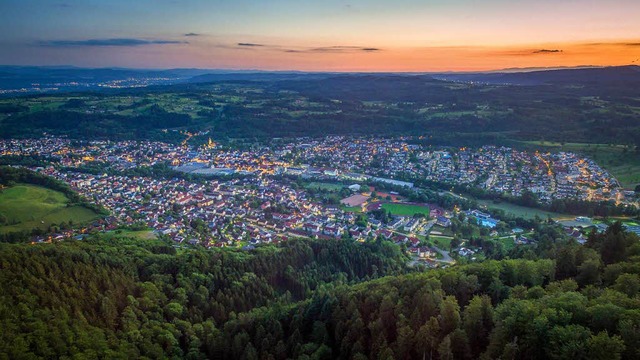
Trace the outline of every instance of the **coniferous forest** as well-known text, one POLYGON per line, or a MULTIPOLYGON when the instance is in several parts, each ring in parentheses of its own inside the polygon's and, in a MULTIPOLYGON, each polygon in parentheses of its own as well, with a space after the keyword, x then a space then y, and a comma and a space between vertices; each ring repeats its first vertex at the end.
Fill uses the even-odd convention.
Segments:
POLYGON ((409 268, 399 247, 383 240, 364 244, 343 240, 295 240, 250 251, 230 250, 180 249, 159 241, 90 239, 49 244, 0 244, 0 359, 61 358, 132 358, 325 359, 340 358, 369 359, 496 359, 637 359, 640 355, 640 245, 638 237, 624 232, 619 223, 600 234, 592 234, 584 246, 548 233, 538 247, 519 253, 522 258, 476 263, 437 270, 409 268))

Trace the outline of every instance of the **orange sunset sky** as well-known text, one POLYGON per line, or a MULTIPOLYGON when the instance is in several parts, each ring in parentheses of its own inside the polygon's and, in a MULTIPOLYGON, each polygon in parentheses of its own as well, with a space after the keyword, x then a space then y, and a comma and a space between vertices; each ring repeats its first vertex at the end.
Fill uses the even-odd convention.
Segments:
POLYGON ((71 65, 91 67, 175 68, 180 67, 238 69, 329 71, 467 71, 512 68, 640 64, 640 0, 483 0, 423 0, 315 1, 297 0, 250 1, 182 0, 99 1, 95 0, 72 1, 0 0, 0 65, 71 65))

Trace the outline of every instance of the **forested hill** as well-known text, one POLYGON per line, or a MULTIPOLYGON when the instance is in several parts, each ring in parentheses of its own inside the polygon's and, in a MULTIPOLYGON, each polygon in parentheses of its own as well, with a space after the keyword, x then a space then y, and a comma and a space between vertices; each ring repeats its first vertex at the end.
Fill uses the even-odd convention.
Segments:
POLYGON ((89 359, 102 358, 132 359, 142 357, 157 359, 165 357, 210 358, 219 345, 217 336, 228 320, 259 306, 271 306, 275 308, 308 298, 319 287, 356 283, 385 275, 400 274, 406 271, 406 257, 391 243, 360 244, 341 241, 290 241, 278 247, 271 246, 259 248, 254 251, 193 249, 176 251, 173 246, 157 241, 126 240, 118 241, 97 239, 49 245, 0 244, 0 359, 81 357, 89 359))
POLYGON ((636 86, 640 83, 640 66, 618 66, 616 67, 569 69, 543 70, 539 71, 500 73, 502 72, 479 74, 449 74, 435 75, 439 78, 462 81, 473 81, 494 84, 540 85, 545 84, 561 84, 588 85, 601 87, 636 86))
POLYGON ((618 224, 605 234, 590 237, 588 247, 570 243, 552 247, 558 259, 491 261, 425 273, 385 278, 353 286, 316 292, 312 299, 288 309, 259 309, 228 322, 221 337, 227 345, 218 351, 220 355, 230 358, 281 358, 426 359, 636 359, 640 357, 640 244, 637 236, 624 234, 618 224))
POLYGON ((640 355, 640 244, 637 236, 624 233, 619 222, 600 235, 591 235, 586 246, 551 238, 523 254, 527 259, 491 261, 420 273, 406 273, 405 259, 396 246, 382 241, 364 244, 343 241, 289 241, 277 247, 267 246, 251 252, 233 251, 179 250, 160 242, 110 242, 98 239, 38 246, 0 243, 0 358, 107 358, 348 359, 470 359, 474 358, 531 359, 637 359, 640 355))

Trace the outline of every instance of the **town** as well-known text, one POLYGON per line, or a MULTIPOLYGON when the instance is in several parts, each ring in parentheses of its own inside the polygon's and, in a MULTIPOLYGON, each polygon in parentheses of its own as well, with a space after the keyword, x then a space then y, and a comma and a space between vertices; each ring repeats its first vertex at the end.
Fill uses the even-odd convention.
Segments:
MULTIPOLYGON (((296 139, 272 145, 254 145, 242 150, 217 144, 211 140, 200 146, 143 141, 79 141, 50 136, 35 140, 4 140, 0 142, 0 155, 6 157, 30 157, 43 163, 31 168, 63 181, 92 202, 104 207, 111 215, 82 230, 112 230, 121 225, 150 227, 156 234, 171 238, 175 243, 216 247, 235 246, 250 249, 261 243, 277 243, 294 237, 347 238, 362 241, 384 238, 404 246, 409 253, 431 265, 451 261, 447 251, 455 246, 459 255, 473 257, 478 249, 465 244, 458 231, 452 231, 452 222, 473 224, 485 235, 519 244, 528 244, 527 231, 517 226, 508 227, 500 219, 478 209, 444 208, 436 204, 416 202, 391 189, 421 192, 414 182, 420 179, 446 185, 468 185, 490 192, 519 196, 528 190, 543 202, 558 198, 604 201, 638 205, 633 193, 625 192, 614 178, 592 161, 572 153, 550 153, 526 152, 504 147, 486 146, 475 149, 429 148, 413 143, 411 138, 390 139, 333 137, 296 139), (141 170, 165 166, 178 176, 159 176, 141 170), (340 197, 339 201, 327 201, 327 194, 340 197)), ((585 237, 578 231, 575 236, 580 242, 585 237)), ((444 197, 457 195, 443 190, 444 197)))

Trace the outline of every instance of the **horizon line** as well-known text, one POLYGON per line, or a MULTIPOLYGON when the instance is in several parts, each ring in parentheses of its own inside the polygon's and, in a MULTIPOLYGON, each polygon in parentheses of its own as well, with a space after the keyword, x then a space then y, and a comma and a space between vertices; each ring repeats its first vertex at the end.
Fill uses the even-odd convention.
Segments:
POLYGON ((400 71, 370 70, 366 71, 356 70, 351 71, 347 70, 303 70, 289 69, 277 70, 253 68, 210 68, 188 67, 164 67, 152 68, 126 67, 116 66, 94 67, 88 67, 73 65, 30 65, 0 64, 0 67, 33 68, 67 69, 90 70, 124 70, 147 71, 169 71, 184 70, 222 72, 243 72, 266 73, 316 73, 320 74, 324 73, 331 74, 389 74, 432 74, 455 73, 480 73, 511 72, 522 72, 583 69, 612 68, 625 67, 640 67, 640 65, 633 64, 619 65, 587 65, 565 66, 531 67, 522 67, 500 68, 484 70, 454 70, 432 71, 428 70, 422 71, 400 71))

